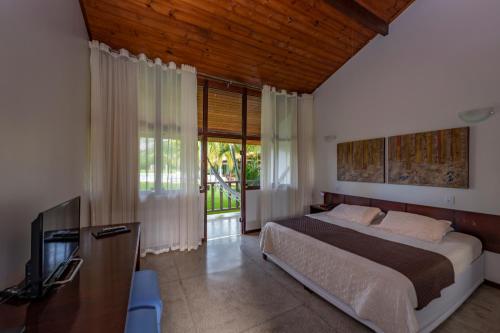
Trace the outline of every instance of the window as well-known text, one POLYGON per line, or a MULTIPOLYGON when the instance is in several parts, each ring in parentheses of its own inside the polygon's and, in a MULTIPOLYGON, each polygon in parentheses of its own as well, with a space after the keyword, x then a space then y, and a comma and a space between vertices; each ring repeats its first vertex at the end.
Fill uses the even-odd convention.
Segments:
POLYGON ((260 143, 261 127, 261 96, 247 95, 247 143, 246 166, 246 173, 247 189, 260 189, 261 158, 261 147, 260 143))
POLYGON ((168 138, 162 138, 160 142, 156 138, 149 136, 141 136, 139 140, 139 191, 154 191, 158 192, 165 191, 176 190, 180 189, 181 183, 180 154, 180 140, 168 138), (158 153, 160 153, 159 158, 156 158, 158 153), (157 174, 156 170, 162 171, 157 174))
POLYGON ((139 171, 140 169, 139 179, 140 183, 139 188, 140 191, 154 191, 155 187, 155 147, 154 149, 155 142, 154 137, 149 137, 145 136, 139 138, 139 171))
POLYGON ((177 139, 164 138, 161 140, 162 144, 162 154, 160 162, 161 164, 161 178, 159 181, 162 183, 157 187, 164 191, 180 190, 181 186, 181 168, 180 164, 181 158, 180 156, 181 152, 181 141, 177 139))
POLYGON ((198 138, 198 167, 200 172, 198 174, 198 183, 200 186, 200 192, 201 190, 201 186, 203 183, 202 178, 201 180, 202 164, 202 138, 200 135, 198 138))
POLYGON ((296 97, 282 94, 276 96, 276 121, 275 128, 276 135, 273 143, 274 145, 274 172, 276 172, 274 183, 276 187, 284 185, 291 185, 292 179, 292 158, 296 153, 297 148, 294 143, 296 139, 296 133, 297 129, 296 118, 297 110, 296 97))
POLYGON ((242 131, 242 95, 239 93, 210 88, 208 90, 208 131, 213 132, 241 135, 242 131))
POLYGON ((260 188, 260 175, 261 167, 260 163, 261 159, 261 149, 260 142, 254 141, 247 142, 246 161, 246 179, 247 189, 256 189, 260 188))
POLYGON ((198 133, 201 133, 203 128, 203 90, 204 92, 203 86, 198 85, 197 88, 197 115, 198 133))
POLYGON ((247 98, 247 136, 253 138, 260 138, 261 130, 261 97, 259 96, 248 95, 247 98))

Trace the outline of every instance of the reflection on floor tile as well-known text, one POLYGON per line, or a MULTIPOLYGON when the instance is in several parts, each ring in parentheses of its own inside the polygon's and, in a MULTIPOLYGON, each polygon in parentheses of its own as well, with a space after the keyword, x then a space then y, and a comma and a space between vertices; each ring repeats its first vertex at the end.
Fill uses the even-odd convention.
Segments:
POLYGON ((312 332, 316 333, 327 332, 332 332, 332 328, 330 327, 309 309, 303 306, 299 306, 288 312, 286 312, 274 318, 256 326, 245 332, 252 333, 277 332, 297 333, 306 332, 312 332))
POLYGON ((248 263, 240 267, 221 272, 189 279, 183 281, 183 286, 194 321, 201 332, 239 332, 257 325, 299 305, 299 301, 295 298, 284 288, 275 281, 269 279, 267 274, 254 263, 248 263))
POLYGON ((488 332, 500 333, 500 290, 487 285, 482 285, 453 315, 438 328, 435 332, 445 333, 488 332))
MULTIPOLYGON (((162 332, 304 332, 308 333, 319 332, 370 332, 370 329, 359 323, 316 295, 305 290, 302 285, 273 263, 263 260, 258 245, 258 235, 219 238, 208 241, 196 251, 182 252, 175 251, 158 255, 149 255, 142 259, 141 265, 158 271, 161 291, 165 306, 162 322, 162 332)), ((500 317, 497 312, 500 307, 500 290, 482 285, 463 306, 435 331, 444 333, 469 332, 500 332, 500 317)))
POLYGON ((230 213, 226 213, 211 215, 207 215, 207 239, 210 240, 230 236, 236 236, 241 234, 240 212, 231 212, 230 213))

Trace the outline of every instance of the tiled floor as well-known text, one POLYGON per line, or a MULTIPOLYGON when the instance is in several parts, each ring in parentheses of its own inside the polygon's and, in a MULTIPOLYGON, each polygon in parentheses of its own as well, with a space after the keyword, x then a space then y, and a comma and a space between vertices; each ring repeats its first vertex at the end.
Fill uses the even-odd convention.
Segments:
MULTIPOLYGON (((195 252, 174 252, 158 255, 148 255, 142 262, 144 268, 152 268, 159 272, 161 290, 165 305, 162 328, 164 333, 183 332, 305 332, 309 333, 324 332, 370 332, 369 329, 355 321, 315 295, 308 292, 296 281, 275 265, 262 259, 258 246, 258 236, 254 235, 221 238, 210 241, 195 252)), ((444 333, 477 332, 500 332, 500 290, 483 285, 473 295, 453 316, 435 331, 444 333)))
POLYGON ((240 216, 240 212, 229 212, 231 213, 226 213, 211 215, 207 215, 207 239, 210 240, 219 238, 223 237, 240 235, 241 231, 241 224, 239 220, 240 216))

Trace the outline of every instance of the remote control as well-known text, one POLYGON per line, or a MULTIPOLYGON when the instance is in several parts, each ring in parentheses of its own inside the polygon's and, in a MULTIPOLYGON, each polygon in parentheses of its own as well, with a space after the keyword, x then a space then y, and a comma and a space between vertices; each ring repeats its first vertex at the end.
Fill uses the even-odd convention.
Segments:
POLYGON ((92 235, 97 239, 115 235, 119 234, 124 233, 130 232, 130 228, 129 230, 126 226, 117 226, 115 227, 106 227, 96 232, 92 232, 92 235))
POLYGON ((112 227, 106 227, 101 230, 103 232, 110 232, 120 230, 125 230, 128 228, 125 226, 114 226, 112 227))

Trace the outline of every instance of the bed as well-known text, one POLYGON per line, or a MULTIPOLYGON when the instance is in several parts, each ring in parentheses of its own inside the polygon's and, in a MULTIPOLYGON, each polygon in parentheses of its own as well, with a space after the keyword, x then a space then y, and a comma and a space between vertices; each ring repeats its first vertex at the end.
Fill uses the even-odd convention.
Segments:
POLYGON ((464 233, 456 232, 449 232, 440 243, 431 243, 408 237, 392 234, 382 230, 331 217, 326 212, 308 215, 310 223, 323 223, 371 237, 432 253, 445 257, 452 267, 453 282, 443 289, 439 289, 441 295, 423 304, 417 294, 415 285, 408 277, 393 269, 351 252, 324 242, 305 234, 275 222, 268 222, 261 231, 260 246, 264 255, 311 290, 354 318, 377 332, 430 332, 452 314, 472 293, 484 281, 484 259, 481 241, 475 237, 464 233))

